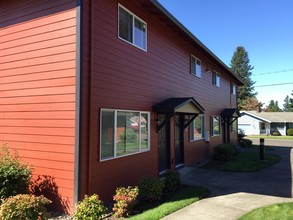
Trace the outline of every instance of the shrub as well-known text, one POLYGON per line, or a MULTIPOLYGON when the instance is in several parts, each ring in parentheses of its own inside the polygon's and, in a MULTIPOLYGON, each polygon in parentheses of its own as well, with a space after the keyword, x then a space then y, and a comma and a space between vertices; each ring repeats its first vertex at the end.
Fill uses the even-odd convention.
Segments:
POLYGON ((164 182, 161 180, 157 178, 144 178, 140 183, 139 188, 140 196, 145 200, 150 202, 154 201, 158 201, 162 199, 163 192, 164 188, 164 182))
POLYGON ((248 139, 243 139, 240 141, 239 142, 240 147, 251 147, 252 145, 252 141, 248 139))
POLYGON ((214 148, 214 157, 216 160, 225 161, 231 160, 235 155, 236 153, 236 146, 233 144, 221 144, 215 147, 214 148))
POLYGON ((43 220, 48 219, 48 214, 46 210, 45 205, 49 204, 51 201, 44 197, 43 196, 37 197, 33 195, 25 194, 18 194, 20 195, 13 196, 8 198, 4 200, 4 202, 0 207, 0 219, 3 220, 33 220, 31 219, 39 220, 43 220))
POLYGON ((165 191, 169 192, 173 192, 177 190, 180 186, 181 182, 180 175, 180 173, 176 171, 170 171, 172 170, 168 171, 167 171, 164 178, 165 187, 165 191))
POLYGON ((281 136, 280 132, 278 131, 274 131, 272 134, 272 136, 281 136))
POLYGON ((13 155, 5 143, 0 146, 0 199, 4 199, 18 194, 25 194, 29 192, 29 187, 30 181, 32 174, 32 169, 26 164, 21 161, 16 151, 13 155))
POLYGON ((100 199, 99 201, 99 196, 95 194, 93 194, 93 195, 89 197, 86 194, 85 196, 83 200, 84 201, 79 202, 76 208, 76 210, 74 214, 75 219, 78 220, 95 220, 102 219, 103 215, 106 214, 106 209, 104 206, 102 201, 100 199))
POLYGON ((137 141, 137 136, 136 132, 132 129, 128 128, 129 129, 125 129, 125 130, 120 136, 120 140, 123 142, 130 142, 132 143, 137 141))
POLYGON ((289 136, 293 136, 293 128, 291 128, 287 130, 287 135, 289 136))
POLYGON ((116 193, 113 199, 115 202, 113 210, 116 217, 124 217, 128 216, 132 213, 133 209, 137 203, 137 199, 139 192, 139 191, 138 187, 132 187, 128 186, 127 188, 123 187, 119 187, 116 189, 116 193))

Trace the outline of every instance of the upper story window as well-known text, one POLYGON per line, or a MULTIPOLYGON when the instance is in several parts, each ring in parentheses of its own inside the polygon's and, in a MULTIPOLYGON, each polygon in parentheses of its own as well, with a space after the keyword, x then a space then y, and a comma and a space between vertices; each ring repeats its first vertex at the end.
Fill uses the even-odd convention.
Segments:
POLYGON ((219 131, 221 130, 220 123, 220 116, 212 116, 211 119, 211 134, 212 136, 216 136, 220 135, 221 132, 219 131))
POLYGON ((192 141, 202 139, 204 138, 204 115, 200 115, 198 116, 197 116, 191 124, 190 127, 190 140, 192 141))
POLYGON ((220 87, 220 74, 216 72, 213 72, 213 74, 212 78, 213 76, 212 80, 214 81, 212 81, 213 85, 218 86, 216 87, 220 87))
POLYGON ((144 112, 123 110, 103 109, 102 108, 100 121, 101 125, 100 134, 100 156, 101 160, 106 160, 147 151, 150 149, 150 116, 149 112, 144 112))
POLYGON ((147 36, 147 27, 146 23, 121 5, 119 5, 119 13, 118 11, 119 17, 119 26, 118 24, 119 32, 119 38, 133 45, 146 51, 147 49, 147 44, 146 40, 147 36))
POLYGON ((192 74, 200 78, 201 76, 201 61, 197 58, 195 56, 191 55, 191 74, 192 74))
POLYGON ((237 90, 236 84, 232 83, 231 86, 231 94, 236 95, 236 88, 237 90))

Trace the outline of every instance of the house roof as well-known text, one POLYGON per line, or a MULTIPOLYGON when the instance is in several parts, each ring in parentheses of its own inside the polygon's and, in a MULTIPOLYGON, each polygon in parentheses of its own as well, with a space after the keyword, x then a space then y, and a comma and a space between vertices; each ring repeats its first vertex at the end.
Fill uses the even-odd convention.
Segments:
MULTIPOLYGON (((241 86, 244 85, 241 79, 233 73, 229 67, 224 63, 197 38, 182 24, 169 12, 156 0, 149 0, 150 3, 157 9, 162 13, 160 14, 165 16, 163 17, 165 18, 159 19, 167 23, 169 27, 173 27, 173 28, 178 30, 178 29, 184 34, 184 38, 188 38, 190 40, 198 47, 203 51, 205 55, 206 55, 211 59, 219 66, 225 70, 229 75, 232 78, 236 81, 236 84, 241 86)), ((154 11, 154 10, 150 5, 146 4, 142 6, 144 6, 151 14, 157 15, 159 16, 158 12, 154 11)))
POLYGON ((154 112, 165 113, 173 113, 171 114, 178 113, 196 114, 200 114, 204 113, 204 109, 194 98, 190 97, 186 97, 182 98, 170 98, 164 101, 153 106, 153 110, 154 112))
POLYGON ((240 115, 239 111, 235 108, 228 108, 226 109, 221 113, 221 117, 226 118, 236 118, 240 117, 240 115))
POLYGON ((293 112, 258 112, 260 113, 253 111, 243 111, 240 113, 245 113, 251 116, 257 117, 258 118, 264 121, 266 121, 272 123, 293 123, 293 112))

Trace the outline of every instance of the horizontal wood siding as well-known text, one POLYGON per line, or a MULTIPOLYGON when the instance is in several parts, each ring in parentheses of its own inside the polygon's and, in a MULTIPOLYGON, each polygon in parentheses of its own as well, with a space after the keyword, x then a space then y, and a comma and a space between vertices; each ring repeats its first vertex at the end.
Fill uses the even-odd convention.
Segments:
POLYGON ((17 149, 24 160, 33 166, 35 175, 49 175, 54 177, 61 195, 70 202, 71 209, 73 205, 74 157, 75 135, 75 104, 76 28, 76 3, 72 0, 39 1, 35 0, 19 1, 15 0, 9 1, 3 0, 0 4, 0 131, 0 139, 7 143, 9 147, 17 149))
MULTIPOLYGON (((89 192, 96 192, 103 195, 112 195, 116 186, 136 183, 144 176, 158 176, 158 142, 155 121, 156 112, 152 112, 152 106, 166 99, 173 97, 194 97, 205 109, 205 129, 210 131, 210 115, 220 115, 225 108, 235 107, 235 97, 230 96, 230 79, 225 69, 215 64, 207 57, 205 52, 196 47, 180 34, 180 31, 165 23, 165 18, 156 13, 151 13, 142 5, 148 5, 149 1, 121 0, 114 0, 108 1, 98 0, 92 2, 93 6, 91 31, 88 27, 88 33, 92 33, 91 48, 92 52, 91 69, 92 77, 90 87, 92 99, 91 105, 90 128, 91 133, 89 159, 89 192), (102 162, 99 161, 99 141, 100 112, 101 108, 147 111, 151 112, 151 150, 148 152, 102 162), (118 38, 118 2, 147 23, 147 51, 141 50, 118 38), (202 61, 202 68, 201 79, 190 74, 190 57, 191 53, 202 61), (212 72, 205 72, 206 68, 219 72, 221 76, 221 88, 212 85, 212 72)), ((188 129, 185 130, 185 158, 187 164, 206 157, 210 151, 209 147, 221 142, 223 136, 212 137, 209 144, 203 141, 189 142, 188 129)))

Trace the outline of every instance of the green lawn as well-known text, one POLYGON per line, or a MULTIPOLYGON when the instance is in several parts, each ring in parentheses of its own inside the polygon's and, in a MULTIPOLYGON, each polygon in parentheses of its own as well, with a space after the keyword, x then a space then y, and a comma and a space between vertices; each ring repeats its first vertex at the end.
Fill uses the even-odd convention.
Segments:
POLYGON ((293 140, 293 136, 274 136, 258 135, 247 135, 249 136, 245 136, 245 138, 257 138, 272 139, 287 140, 293 140))
POLYGON ((275 164, 279 162, 282 159, 277 155, 265 153, 265 160, 260 160, 259 157, 259 153, 253 152, 241 152, 234 158, 232 160, 225 163, 221 166, 221 170, 239 172, 252 172, 260 170, 266 168, 275 164))
POLYGON ((129 218, 129 219, 134 220, 142 220, 140 219, 149 220, 157 220, 162 218, 174 212, 199 200, 208 196, 209 192, 206 188, 195 186, 184 186, 183 188, 168 197, 165 201, 158 204, 154 207, 154 203, 151 209, 149 204, 144 207, 148 210, 146 210, 140 214, 134 216, 129 218))
POLYGON ((281 204, 276 204, 259 208, 245 214, 245 215, 238 219, 239 220, 292 220, 293 218, 293 203, 279 203, 281 204))

